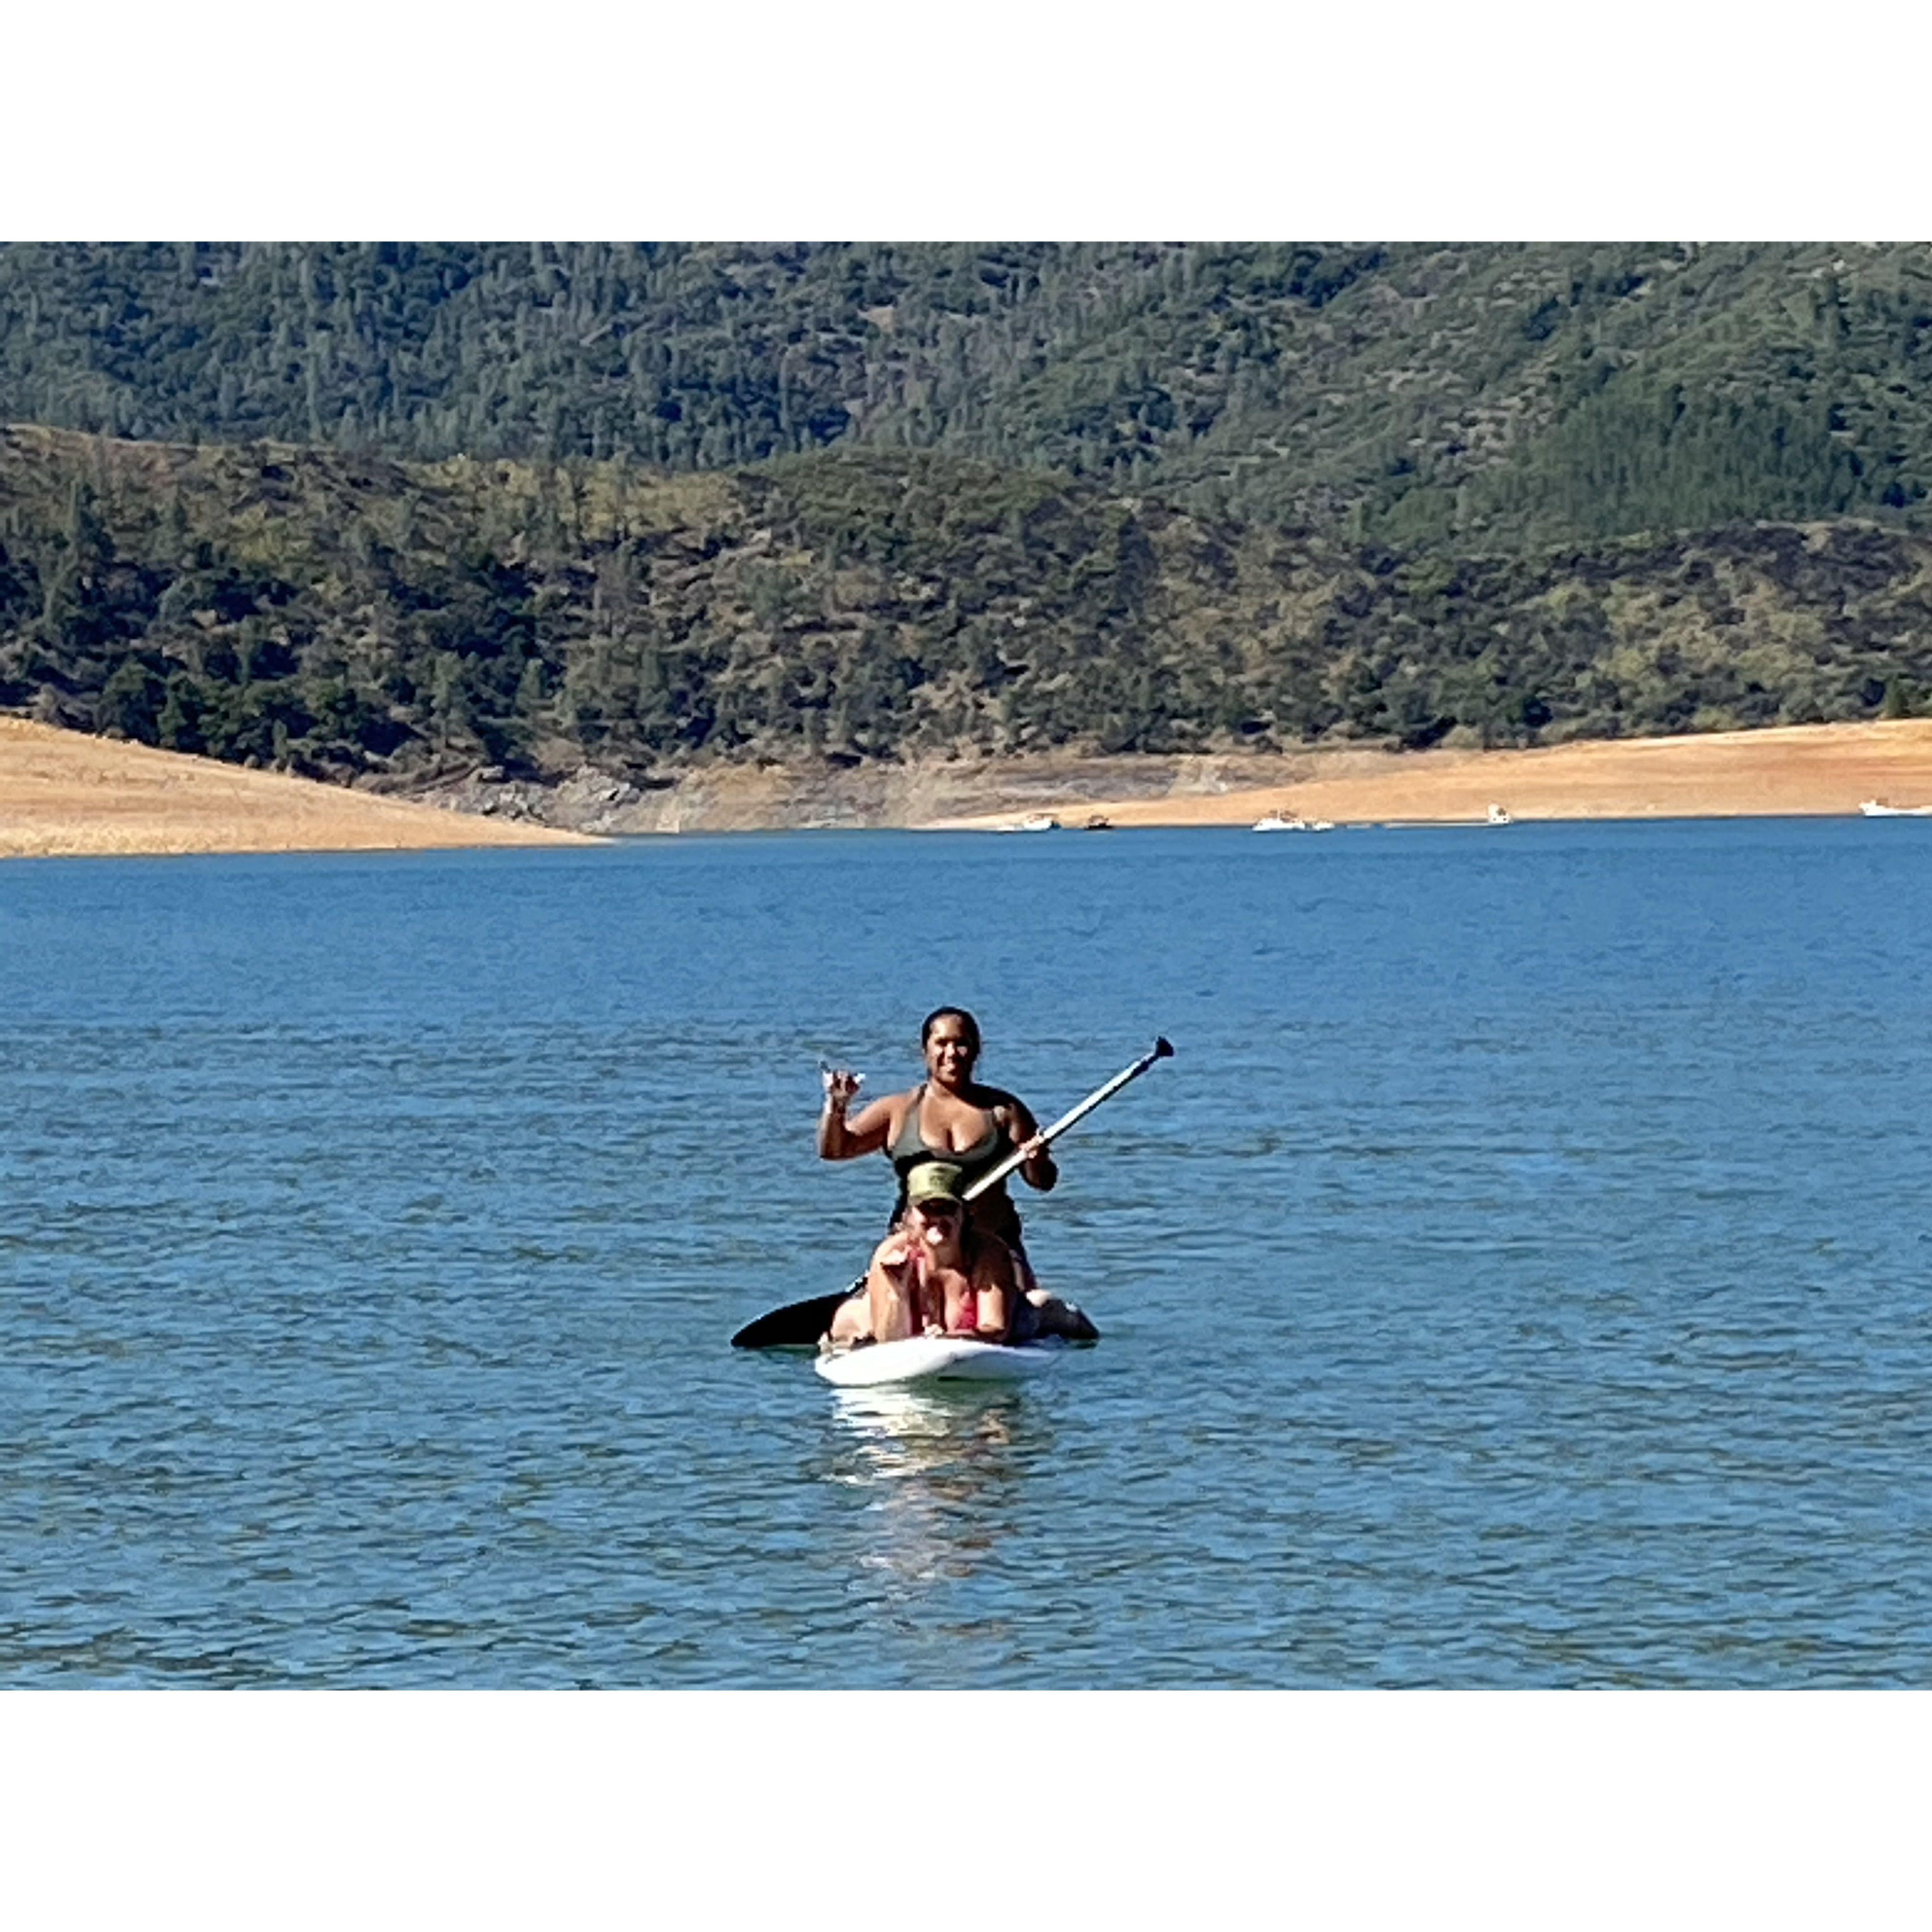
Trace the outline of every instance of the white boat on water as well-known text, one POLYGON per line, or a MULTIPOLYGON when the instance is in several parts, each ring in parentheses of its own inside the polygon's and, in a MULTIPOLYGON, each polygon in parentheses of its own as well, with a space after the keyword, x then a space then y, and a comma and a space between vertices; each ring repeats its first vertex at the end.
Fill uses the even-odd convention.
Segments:
POLYGON ((1487 806, 1486 822, 1491 826, 1506 826, 1512 822, 1510 814, 1498 803, 1491 802, 1487 806))
POLYGON ((1254 822, 1250 830, 1258 832, 1318 832, 1333 830, 1335 827, 1334 822, 1324 820, 1306 820, 1298 816, 1285 816, 1277 812, 1267 814, 1254 822))
POLYGON ((1015 824, 1001 828, 1006 831, 1022 832, 1043 832, 1060 830, 1058 818, 1048 813, 1036 813, 1029 815, 1015 824))
POLYGON ((1904 817, 1932 817, 1932 806, 1902 808, 1886 805, 1875 800, 1861 801, 1858 808, 1862 814, 1870 818, 1904 817))

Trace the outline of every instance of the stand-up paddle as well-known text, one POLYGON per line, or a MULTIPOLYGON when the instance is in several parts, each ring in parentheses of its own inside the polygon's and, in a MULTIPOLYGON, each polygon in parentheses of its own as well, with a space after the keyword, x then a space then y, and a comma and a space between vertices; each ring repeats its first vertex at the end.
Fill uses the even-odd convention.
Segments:
MULTIPOLYGON (((748 1324, 730 1338, 734 1348, 751 1349, 790 1346, 812 1346, 825 1334, 838 1306, 864 1283, 862 1276, 850 1287, 777 1308, 748 1324)), ((1153 1048, 1041 1132, 1040 1142, 1048 1144, 1159 1060, 1174 1055, 1173 1046, 1164 1036, 1157 1038, 1153 1048)), ((964 1197, 969 1202, 1022 1166, 1026 1154, 1017 1150, 966 1189, 964 1197)))

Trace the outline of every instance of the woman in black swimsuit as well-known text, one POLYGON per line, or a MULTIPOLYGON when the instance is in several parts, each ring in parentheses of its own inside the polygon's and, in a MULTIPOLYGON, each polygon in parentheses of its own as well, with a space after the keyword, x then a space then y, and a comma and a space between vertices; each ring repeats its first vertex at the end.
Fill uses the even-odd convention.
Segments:
MULTIPOLYGON (((1046 1192, 1055 1185, 1059 1173, 1031 1112, 1014 1094, 978 1082, 974 1073, 981 1049, 980 1030, 972 1016, 962 1009, 942 1006, 928 1016, 921 1030, 927 1079, 910 1090, 873 1101, 848 1120, 846 1111, 858 1089, 857 1076, 836 1069, 825 1075, 826 1099, 818 1126, 818 1150, 821 1159, 842 1161, 881 1150, 890 1154, 900 1184, 891 1226, 896 1228, 904 1209, 907 1175, 923 1162, 939 1160, 962 1168, 964 1189, 1019 1148, 1029 1150, 1017 1173, 1033 1188, 1046 1192)), ((1040 1288, 1024 1252, 1020 1220, 1003 1180, 972 1202, 968 1211, 972 1230, 998 1238, 1011 1249, 1028 1298, 1041 1310, 1043 1330, 1088 1340, 1098 1334, 1083 1313, 1040 1288)))

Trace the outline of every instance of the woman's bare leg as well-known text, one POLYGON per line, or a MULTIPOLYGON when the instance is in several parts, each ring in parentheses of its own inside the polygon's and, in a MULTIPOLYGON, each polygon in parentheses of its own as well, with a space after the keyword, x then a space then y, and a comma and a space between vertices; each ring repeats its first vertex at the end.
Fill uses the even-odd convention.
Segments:
POLYGON ((832 1346, 847 1347, 872 1339, 871 1300, 868 1292, 859 1292, 848 1296, 835 1312, 825 1340, 832 1346))
POLYGON ((1081 1309, 1041 1286, 1023 1250, 1012 1248, 1019 1283, 1026 1298, 1036 1313, 1037 1326, 1035 1332, 1040 1336, 1056 1336, 1072 1341, 1094 1341, 1100 1339, 1097 1328, 1081 1309))

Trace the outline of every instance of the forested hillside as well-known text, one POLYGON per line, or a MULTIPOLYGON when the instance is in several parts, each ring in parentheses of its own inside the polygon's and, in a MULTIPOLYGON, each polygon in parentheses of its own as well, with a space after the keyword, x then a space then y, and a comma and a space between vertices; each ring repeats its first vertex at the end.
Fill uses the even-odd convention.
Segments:
POLYGON ((1932 488, 1932 250, 1922 245, 1574 245, 17 246, 0 248, 0 419, 185 442, 272 439, 398 459, 611 460, 706 473, 829 448, 933 452, 1069 476, 1208 517, 1284 524, 1338 540, 1475 554, 1706 528, 1731 521, 1857 516, 1915 524, 1932 488))
POLYGON ((1187 751, 1352 737, 1402 743, 1510 743, 1912 712, 1932 690, 1932 536, 1868 521, 1761 524, 1476 556, 1345 540, 946 453, 842 448, 719 472, 680 475, 622 461, 412 463, 284 445, 185 447, 18 428, 0 433, 0 704, 73 726, 333 778, 404 788, 482 766, 544 778, 589 762, 642 779, 714 758, 862 760, 970 750, 1187 751))

